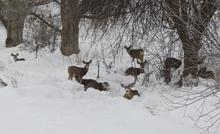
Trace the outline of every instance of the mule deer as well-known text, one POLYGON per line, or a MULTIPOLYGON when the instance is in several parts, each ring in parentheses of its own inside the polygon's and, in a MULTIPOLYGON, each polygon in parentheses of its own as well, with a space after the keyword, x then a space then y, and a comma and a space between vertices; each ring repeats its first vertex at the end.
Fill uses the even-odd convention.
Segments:
POLYGON ((144 52, 144 50, 142 49, 131 49, 131 44, 129 47, 125 46, 124 47, 129 55, 132 57, 133 61, 135 60, 133 59, 138 59, 142 62, 143 62, 144 52))
POLYGON ((88 71, 89 67, 90 63, 91 65, 92 60, 91 60, 88 62, 83 61, 84 65, 85 64, 84 68, 79 67, 75 66, 70 66, 68 67, 68 71, 69 75, 68 80, 72 80, 73 78, 74 77, 79 80, 80 84, 82 81, 82 77, 85 76, 88 71))
POLYGON ((25 61, 25 59, 23 58, 18 58, 19 54, 17 53, 15 54, 11 53, 11 55, 13 58, 15 62, 20 61, 25 61))
POLYGON ((202 78, 209 79, 214 79, 214 75, 213 71, 210 71, 212 70, 207 71, 207 67, 203 67, 199 69, 201 70, 198 71, 198 76, 202 78))
MULTIPOLYGON (((109 89, 109 83, 107 82, 97 82, 96 80, 90 79, 82 79, 81 82, 82 85, 84 85, 84 90, 87 91, 87 89, 93 87, 91 88, 98 89, 100 91, 108 91, 109 89)), ((80 83, 79 79, 76 79, 76 81, 80 83)))
POLYGON ((142 73, 144 73, 144 66, 147 62, 145 59, 145 62, 141 62, 137 61, 137 62, 140 66, 140 68, 130 67, 125 71, 125 74, 126 76, 131 75, 135 77, 136 77, 142 73))

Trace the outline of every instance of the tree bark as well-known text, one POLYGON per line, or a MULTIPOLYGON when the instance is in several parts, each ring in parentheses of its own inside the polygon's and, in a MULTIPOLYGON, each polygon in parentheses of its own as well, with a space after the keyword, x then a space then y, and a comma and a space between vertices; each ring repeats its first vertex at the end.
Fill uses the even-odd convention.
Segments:
POLYGON ((7 30, 7 36, 6 43, 6 47, 14 47, 18 45, 23 42, 23 32, 24 22, 26 15, 11 15, 13 16, 8 16, 8 24, 6 28, 7 30))
POLYGON ((7 31, 7 37, 5 43, 6 43, 6 47, 14 47, 18 45, 23 42, 23 33, 24 23, 26 16, 30 14, 31 8, 37 6, 50 3, 52 0, 32 0, 27 1, 23 0, 4 0, 6 1, 0 0, 0 11, 1 9, 0 16, 0 20, 3 24, 7 31))
POLYGON ((23 42, 23 34, 24 22, 25 18, 28 14, 28 8, 26 8, 26 5, 24 1, 22 0, 8 0, 4 10, 6 11, 5 15, 4 16, 5 22, 6 20, 6 25, 4 25, 7 31, 6 46, 7 47, 14 47, 18 45, 23 42))
POLYGON ((68 56, 72 55, 73 54, 77 54, 80 52, 79 47, 79 39, 78 41, 79 36, 79 32, 80 14, 80 8, 79 6, 80 0, 73 0, 75 1, 69 0, 62 0, 61 3, 61 18, 62 24, 61 41, 61 51, 63 55, 68 56))
POLYGON ((199 49, 200 51, 199 43, 200 45, 199 41, 196 42, 188 40, 188 41, 183 43, 184 57, 184 66, 183 77, 185 77, 189 75, 190 73, 194 79, 195 78, 197 77, 198 67, 200 57, 199 56, 199 49))

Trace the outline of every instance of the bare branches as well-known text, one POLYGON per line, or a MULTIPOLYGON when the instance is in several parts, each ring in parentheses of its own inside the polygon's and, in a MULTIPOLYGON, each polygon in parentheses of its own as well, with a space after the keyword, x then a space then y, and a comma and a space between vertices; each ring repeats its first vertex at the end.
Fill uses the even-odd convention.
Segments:
POLYGON ((164 96, 166 102, 167 100, 168 108, 172 110, 178 109, 181 108, 185 108, 189 109, 188 112, 189 114, 193 109, 193 114, 191 113, 192 114, 191 119, 192 119, 197 122, 197 124, 201 127, 206 131, 217 129, 218 125, 220 125, 220 104, 219 102, 220 98, 219 93, 220 95, 220 90, 217 90, 212 87, 208 87, 200 90, 199 89, 193 90, 183 89, 174 93, 173 95, 169 96, 164 96))
POLYGON ((32 6, 30 7, 34 7, 48 4, 52 2, 54 2, 54 0, 31 0, 33 1, 28 1, 28 3, 32 6))
POLYGON ((53 29, 58 32, 61 32, 61 30, 55 26, 46 21, 46 20, 39 15, 34 12, 30 12, 32 13, 30 14, 34 16, 43 22, 49 27, 53 29))

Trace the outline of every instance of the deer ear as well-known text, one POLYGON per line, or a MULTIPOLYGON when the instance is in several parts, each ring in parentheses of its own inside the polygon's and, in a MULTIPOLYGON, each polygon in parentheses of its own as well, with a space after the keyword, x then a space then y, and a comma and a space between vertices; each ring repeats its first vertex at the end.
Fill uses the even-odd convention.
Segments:
POLYGON ((16 55, 18 56, 20 54, 17 53, 16 55))
POLYGON ((85 64, 85 63, 84 59, 82 62, 85 64))
POLYGON ((12 52, 11 55, 12 56, 13 56, 12 52))
POLYGON ((89 63, 92 63, 92 60, 90 60, 89 63))

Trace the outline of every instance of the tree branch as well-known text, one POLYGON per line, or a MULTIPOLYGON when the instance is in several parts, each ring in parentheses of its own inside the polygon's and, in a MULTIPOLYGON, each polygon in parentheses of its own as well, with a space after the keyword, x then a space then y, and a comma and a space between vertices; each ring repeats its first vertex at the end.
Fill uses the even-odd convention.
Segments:
POLYGON ((218 1, 220 0, 204 0, 201 7, 202 7, 199 12, 199 13, 195 19, 196 19, 194 25, 195 30, 197 31, 196 33, 200 32, 198 33, 202 34, 203 33, 211 19, 217 9, 219 3, 218 1))
POLYGON ((51 3, 52 2, 54 2, 54 0, 33 0, 31 4, 33 6, 31 7, 39 6, 51 3))
POLYGON ((39 19, 40 20, 48 26, 52 28, 53 29, 55 29, 55 31, 60 32, 61 32, 61 30, 55 26, 46 21, 46 20, 39 15, 33 12, 32 11, 30 15, 32 15, 39 19))

